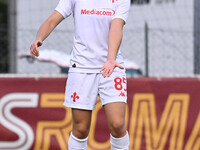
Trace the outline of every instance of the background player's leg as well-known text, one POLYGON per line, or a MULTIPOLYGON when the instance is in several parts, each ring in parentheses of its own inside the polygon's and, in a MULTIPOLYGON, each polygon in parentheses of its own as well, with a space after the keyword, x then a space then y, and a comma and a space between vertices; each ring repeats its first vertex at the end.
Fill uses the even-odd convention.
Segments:
POLYGON ((129 138, 128 133, 126 129, 125 121, 126 103, 122 102, 115 102, 113 103, 109 103, 104 105, 105 112, 108 125, 111 135, 111 149, 114 150, 118 150, 122 149, 124 150, 128 150, 129 144, 129 138))
POLYGON ((68 145, 68 149, 71 150, 86 150, 87 148, 87 142, 90 126, 92 111, 90 110, 72 109, 72 119, 73 123, 72 132, 69 139, 68 145))

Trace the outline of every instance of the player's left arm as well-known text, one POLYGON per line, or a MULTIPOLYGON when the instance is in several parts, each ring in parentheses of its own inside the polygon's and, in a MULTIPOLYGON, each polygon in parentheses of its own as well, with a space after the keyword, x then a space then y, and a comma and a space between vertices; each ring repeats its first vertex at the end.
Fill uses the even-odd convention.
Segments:
POLYGON ((116 58, 119 48, 121 44, 123 32, 123 27, 125 23, 125 21, 123 19, 119 18, 115 18, 114 20, 113 18, 111 25, 109 33, 108 48, 108 54, 106 63, 104 65, 100 71, 101 71, 103 76, 105 77, 109 77, 112 73, 115 67, 119 67, 120 69, 124 69, 124 67, 120 65, 116 62, 116 58))
POLYGON ((108 54, 106 63, 104 65, 101 70, 103 76, 105 77, 109 77, 112 73, 115 67, 119 67, 120 69, 124 69, 124 67, 118 64, 116 61, 117 54, 122 40, 123 27, 126 22, 128 15, 128 14, 130 7, 130 0, 117 0, 116 2, 118 7, 117 8, 113 17, 109 33, 108 48, 108 54))

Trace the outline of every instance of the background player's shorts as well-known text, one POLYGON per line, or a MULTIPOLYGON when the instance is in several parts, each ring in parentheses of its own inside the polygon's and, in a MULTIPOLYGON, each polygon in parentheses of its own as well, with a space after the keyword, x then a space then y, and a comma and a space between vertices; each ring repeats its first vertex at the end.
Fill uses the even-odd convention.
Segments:
POLYGON ((125 70, 121 70, 121 69, 116 68, 113 72, 110 77, 108 77, 104 78, 101 73, 83 73, 71 72, 68 74, 68 78, 66 88, 65 97, 65 101, 64 105, 68 107, 80 109, 92 110, 95 109, 97 97, 99 95, 102 105, 104 105, 108 103, 117 102, 127 102, 127 94, 126 77, 125 70))

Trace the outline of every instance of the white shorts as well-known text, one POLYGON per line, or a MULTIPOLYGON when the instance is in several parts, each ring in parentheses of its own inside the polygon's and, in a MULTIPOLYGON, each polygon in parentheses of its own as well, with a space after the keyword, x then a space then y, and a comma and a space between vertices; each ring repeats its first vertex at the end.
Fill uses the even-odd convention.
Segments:
POLYGON ((68 107, 80 109, 90 110, 94 110, 96 106, 96 102, 97 98, 98 95, 103 106, 104 104, 115 102, 127 102, 127 94, 126 77, 125 70, 123 70, 116 68, 113 72, 110 77, 108 77, 104 78, 101 73, 83 73, 71 72, 68 74, 68 78, 66 86, 65 97, 65 101, 64 105, 68 107))

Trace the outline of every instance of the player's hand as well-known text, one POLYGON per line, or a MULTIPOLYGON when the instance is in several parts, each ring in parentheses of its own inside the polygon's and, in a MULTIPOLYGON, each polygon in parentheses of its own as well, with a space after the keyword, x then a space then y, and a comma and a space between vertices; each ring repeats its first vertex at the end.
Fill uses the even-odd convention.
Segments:
POLYGON ((124 67, 120 65, 114 60, 107 60, 107 61, 104 65, 100 71, 104 77, 105 79, 105 77, 109 77, 112 73, 115 67, 117 67, 121 69, 124 69, 124 67))
POLYGON ((36 40, 31 46, 30 48, 30 52, 32 56, 34 56, 38 57, 39 55, 39 50, 38 46, 39 48, 42 44, 42 41, 40 40, 36 40))

